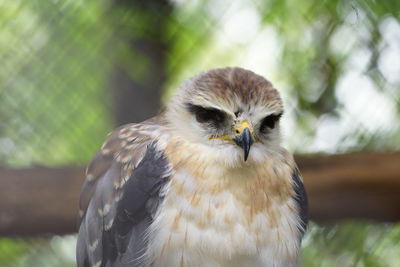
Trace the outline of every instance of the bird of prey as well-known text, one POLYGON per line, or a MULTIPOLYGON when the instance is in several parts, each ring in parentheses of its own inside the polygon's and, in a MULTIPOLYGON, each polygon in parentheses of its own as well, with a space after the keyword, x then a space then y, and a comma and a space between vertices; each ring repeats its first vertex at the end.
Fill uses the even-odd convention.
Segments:
POLYGON ((163 113, 144 122, 125 125, 113 131, 87 168, 86 179, 82 189, 80 203, 80 225, 77 246, 77 263, 79 267, 123 266, 166 267, 198 267, 297 266, 300 246, 307 224, 307 199, 301 176, 291 154, 281 147, 281 142, 279 121, 283 113, 283 104, 278 92, 269 81, 250 71, 236 67, 209 70, 196 75, 181 85, 163 113))

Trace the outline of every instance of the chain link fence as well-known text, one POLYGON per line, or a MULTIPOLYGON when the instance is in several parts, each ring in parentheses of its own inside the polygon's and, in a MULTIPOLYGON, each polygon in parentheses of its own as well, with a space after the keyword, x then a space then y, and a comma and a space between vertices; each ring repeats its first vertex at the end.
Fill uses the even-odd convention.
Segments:
MULTIPOLYGON (((356 1, 334 0, 329 1, 261 0, 245 1, 209 0, 175 1, 157 0, 146 1, 110 0, 50 0, 12 1, 0 0, 0 166, 18 168, 36 165, 56 166, 83 165, 92 157, 106 136, 115 126, 130 121, 138 121, 155 113, 168 99, 180 83, 197 72, 211 68, 235 65, 250 69, 270 79, 283 95, 286 111, 283 123, 286 148, 299 153, 339 153, 355 151, 375 151, 396 150, 400 149, 400 5, 398 1, 356 1)), ((395 260, 399 261, 400 226, 363 223, 355 224, 349 223, 330 227, 312 226, 304 243, 304 266, 347 266, 395 266, 395 260), (356 237, 353 243, 345 243, 355 231, 356 237)), ((74 266, 75 236, 36 238, 0 238, 0 266, 74 266)))

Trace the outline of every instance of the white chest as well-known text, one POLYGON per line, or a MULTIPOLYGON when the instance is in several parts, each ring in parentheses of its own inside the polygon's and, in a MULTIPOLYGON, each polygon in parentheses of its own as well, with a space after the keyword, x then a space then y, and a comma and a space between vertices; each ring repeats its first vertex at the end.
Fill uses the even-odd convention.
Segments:
MULTIPOLYGON (((174 174, 162 207, 150 229, 151 241, 151 250, 146 253, 154 262, 153 266, 179 267, 188 266, 278 266, 295 266, 297 262, 299 246, 296 209, 294 201, 290 198, 285 199, 274 197, 271 190, 260 190, 260 183, 253 186, 247 182, 243 184, 209 183, 195 179, 185 169, 174 174)), ((230 176, 230 181, 236 181, 230 176)))

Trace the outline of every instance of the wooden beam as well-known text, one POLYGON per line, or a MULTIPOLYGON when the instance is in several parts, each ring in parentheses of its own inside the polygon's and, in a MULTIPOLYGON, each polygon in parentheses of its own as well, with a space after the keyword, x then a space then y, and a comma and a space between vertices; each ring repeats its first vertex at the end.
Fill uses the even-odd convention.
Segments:
POLYGON ((352 218, 362 218, 385 222, 400 221, 400 152, 375 154, 373 153, 357 153, 340 155, 320 156, 316 155, 310 156, 299 156, 295 158, 303 175, 306 189, 309 197, 310 215, 311 219, 320 222, 326 222, 352 218))
POLYGON ((79 193, 84 177, 84 167, 55 168, 37 167, 22 169, 0 169, 0 236, 27 235, 33 235, 47 233, 65 234, 77 231, 77 212, 79 193))
MULTIPOLYGON (((302 172, 309 197, 311 219, 320 222, 332 222, 343 219, 354 218, 363 218, 386 222, 400 220, 400 152, 395 153, 373 154, 362 153, 326 156, 321 155, 303 156, 297 156, 296 159, 302 172)), ((72 233, 77 231, 76 222, 79 192, 84 178, 84 167, 51 168, 41 167, 34 167, 23 169, 0 169, 0 236, 32 235, 47 233, 56 234, 72 233)))

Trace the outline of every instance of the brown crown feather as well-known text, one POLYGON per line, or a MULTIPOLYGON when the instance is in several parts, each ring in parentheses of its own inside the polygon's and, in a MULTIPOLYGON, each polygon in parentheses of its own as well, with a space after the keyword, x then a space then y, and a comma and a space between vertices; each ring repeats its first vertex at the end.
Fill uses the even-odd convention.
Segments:
POLYGON ((209 96, 210 94, 215 97, 228 100, 232 100, 234 96, 238 97, 242 100, 244 104, 257 103, 263 103, 275 100, 281 102, 281 101, 278 91, 273 87, 272 83, 267 80, 263 77, 252 72, 238 67, 226 67, 228 68, 213 69, 195 76, 191 81, 192 86, 191 87, 190 94, 199 94, 209 96))

